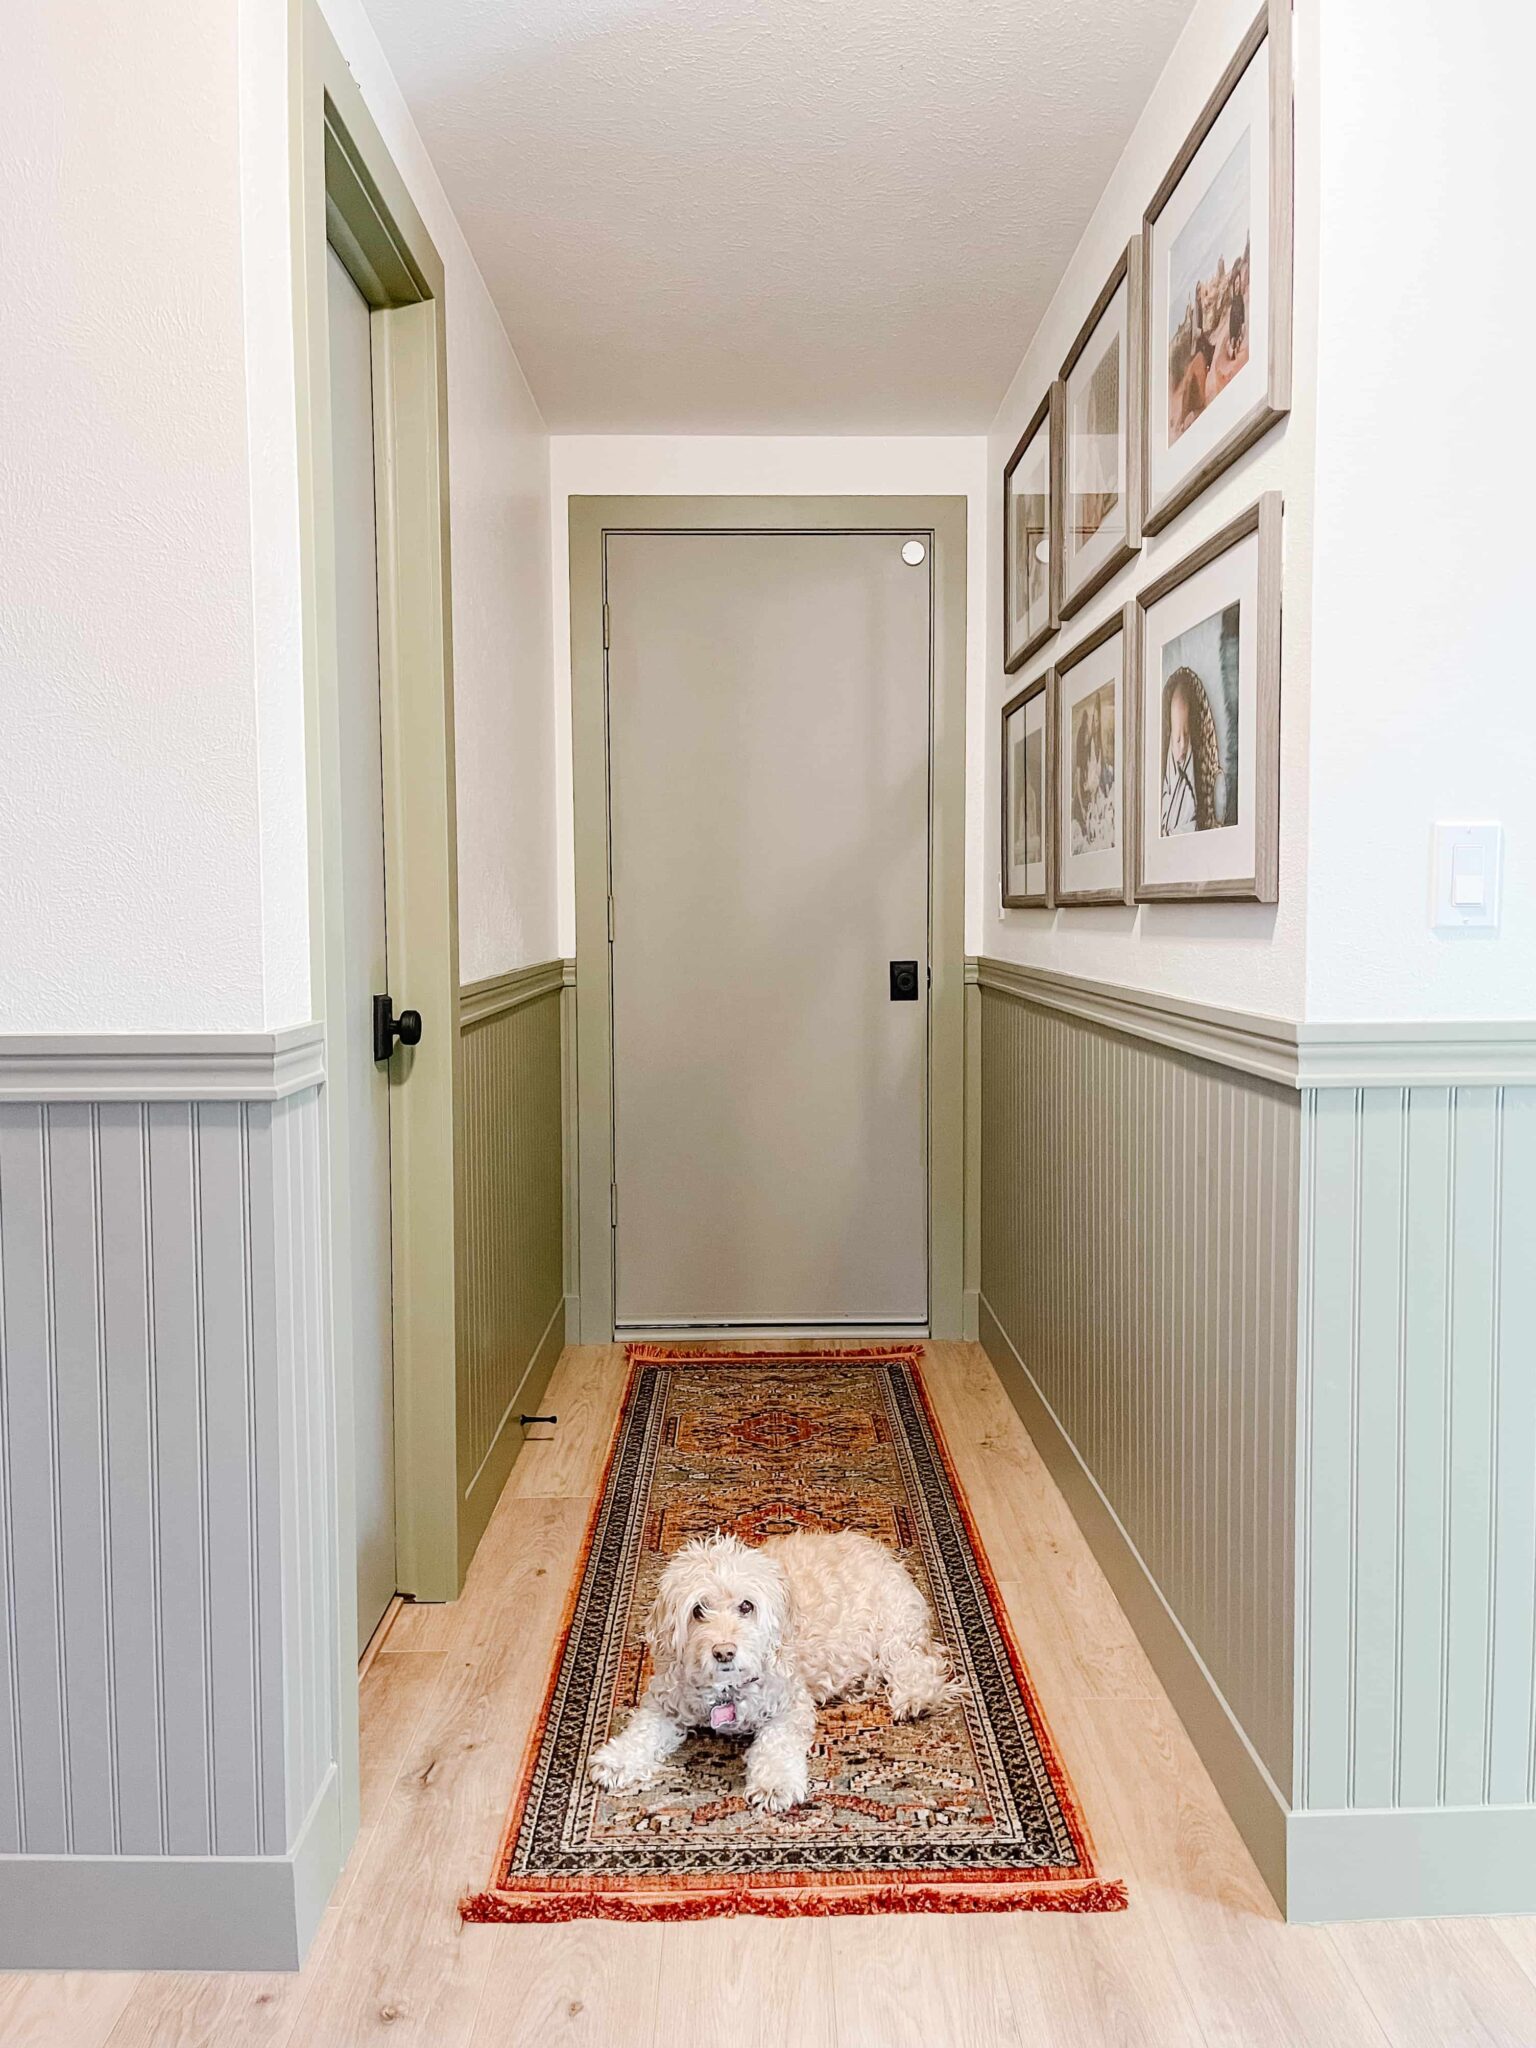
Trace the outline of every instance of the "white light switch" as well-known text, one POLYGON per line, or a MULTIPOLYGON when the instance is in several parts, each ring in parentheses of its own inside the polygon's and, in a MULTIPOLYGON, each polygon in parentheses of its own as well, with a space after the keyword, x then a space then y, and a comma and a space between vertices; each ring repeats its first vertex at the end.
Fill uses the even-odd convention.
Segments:
POLYGON ((1502 828, 1498 823, 1438 823, 1435 828, 1434 886, 1431 922, 1436 929, 1490 928, 1498 925, 1502 828))

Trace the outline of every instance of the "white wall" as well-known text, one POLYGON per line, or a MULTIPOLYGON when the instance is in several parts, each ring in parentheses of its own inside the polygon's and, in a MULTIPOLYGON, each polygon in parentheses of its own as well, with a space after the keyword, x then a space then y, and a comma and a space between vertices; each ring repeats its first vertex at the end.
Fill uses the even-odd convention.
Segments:
MULTIPOLYGON (((0 69, 0 187, 6 194, 8 287, 0 312, 0 958, 0 1031, 257 1029, 301 1020, 309 1011, 308 868, 289 221, 288 8, 267 0, 166 0, 149 35, 138 15, 85 0, 19 12, 0 69)), ((446 264, 463 974, 473 980, 556 952, 547 441, 537 408, 357 0, 329 0, 327 15, 446 264)))
MULTIPOLYGON (((551 440, 551 566, 558 765, 557 812, 560 871, 560 946, 569 955, 575 947, 574 849, 571 770, 568 509, 570 495, 659 495, 964 495, 968 501, 968 593, 967 672, 968 783, 979 790, 982 766, 978 742, 987 644, 981 608, 986 589, 986 444, 980 437, 555 436, 551 440)), ((974 865, 979 812, 972 803, 967 820, 967 865, 974 865)))
MULTIPOLYGON (((1295 376, 1290 417, 1159 535, 1037 655, 1011 678, 1001 668, 1001 544, 988 550, 986 726, 982 850, 970 876, 979 951, 1014 961, 1284 1016, 1302 1015, 1305 985, 1307 784, 1317 192, 1316 0, 1297 0, 1295 376), (1285 498, 1284 639, 1280 885, 1278 905, 1171 904, 1048 911, 1001 910, 997 834, 998 719, 1002 703, 1152 579, 1271 487, 1285 498)), ((988 489, 994 532, 1001 532, 1001 470, 1158 184, 1254 16, 1255 0, 1200 0, 1129 141, 998 413, 989 438, 988 489)))
POLYGON ((461 980, 471 981, 554 957, 559 950, 555 850, 555 714, 550 685, 549 446, 544 424, 497 312, 359 0, 322 0, 323 10, 444 264, 447 322, 453 619, 458 813, 461 980))
POLYGON ((9 10, 0 75, 0 190, 5 193, 6 287, 0 302, 0 1017, 4 1031, 261 1025, 264 1007, 242 313, 236 16, 232 4, 163 0, 150 31, 139 11, 83 0, 9 10))
POLYGON ((1536 129, 1524 84, 1536 71, 1536 11, 1501 0, 1467 0, 1450 11, 1430 0, 1331 0, 1322 11, 1323 191, 1314 625, 1308 1011, 1321 1018, 1536 1016, 1536 665, 1531 634, 1536 414, 1529 401, 1531 340, 1536 327, 1530 212, 1536 189, 1536 129), (1501 819, 1505 828, 1504 914, 1501 934, 1436 934, 1428 924, 1431 826, 1436 819, 1501 819))

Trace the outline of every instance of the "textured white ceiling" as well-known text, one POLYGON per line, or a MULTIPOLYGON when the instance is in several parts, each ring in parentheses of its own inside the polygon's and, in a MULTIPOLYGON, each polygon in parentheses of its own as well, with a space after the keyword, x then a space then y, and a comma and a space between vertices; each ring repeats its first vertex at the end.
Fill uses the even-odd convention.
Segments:
POLYGON ((967 432, 986 428, 1192 3, 1186 0, 366 0, 374 23, 552 429, 571 432, 967 432))

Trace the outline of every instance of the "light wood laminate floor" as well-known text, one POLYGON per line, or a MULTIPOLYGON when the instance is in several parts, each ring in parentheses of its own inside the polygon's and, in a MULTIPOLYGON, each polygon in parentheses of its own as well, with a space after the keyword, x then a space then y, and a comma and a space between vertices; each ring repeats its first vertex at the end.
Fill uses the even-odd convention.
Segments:
POLYGON ((363 1684, 362 1832, 303 1971, 296 1976, 0 1976, 0 2042, 11 2048, 343 2048, 383 2041, 432 2048, 517 2048, 577 2042, 603 2048, 770 2048, 1100 2048, 1100 2044, 1268 2044, 1419 2048, 1536 2044, 1536 1920, 1470 1920, 1289 1929, 1281 1921, 1083 1539, 978 1346, 928 1346, 928 1376, 946 1434, 1105 1870, 1130 1881, 1132 1907, 1119 1916, 998 1915, 525 1928, 460 1926, 456 1898, 485 1883, 622 1387, 619 1347, 568 1349, 548 1390, 559 1429, 525 1446, 458 1604, 403 1608, 363 1684))

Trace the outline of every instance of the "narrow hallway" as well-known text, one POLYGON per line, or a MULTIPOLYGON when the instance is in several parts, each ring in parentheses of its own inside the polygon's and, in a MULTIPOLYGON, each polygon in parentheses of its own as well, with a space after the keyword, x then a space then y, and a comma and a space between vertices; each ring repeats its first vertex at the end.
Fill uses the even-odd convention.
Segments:
POLYGON ((343 2048, 385 2038, 446 2048, 512 2048, 558 2041, 677 2048, 719 2038, 793 2048, 1130 2044, 1528 2043, 1536 2037, 1536 1923, 1519 1919, 1286 1928, 1082 1537, 979 1345, 927 1345, 923 1374, 1036 1687, 1104 1866, 1128 1879, 1130 1910, 1108 1915, 1017 1913, 644 1925, 460 1926, 457 1899, 483 1883, 549 1662, 626 1378, 622 1346, 567 1348, 550 1383, 547 1405, 560 1424, 519 1458, 457 1604, 403 1608, 363 1682, 363 1830, 299 1976, 43 1976, 0 1978, 0 2033, 9 2048, 343 2048))

